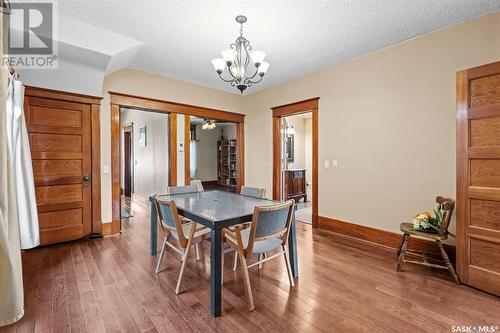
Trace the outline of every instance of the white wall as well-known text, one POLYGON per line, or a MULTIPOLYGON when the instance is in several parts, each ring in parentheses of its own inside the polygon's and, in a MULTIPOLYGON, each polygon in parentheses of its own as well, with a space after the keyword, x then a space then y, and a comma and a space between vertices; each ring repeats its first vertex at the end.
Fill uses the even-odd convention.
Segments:
MULTIPOLYGON (((126 109, 122 111, 120 116, 121 126, 133 123, 133 127, 134 181, 134 193, 146 198, 157 193, 164 193, 168 183, 168 115, 166 114, 135 110, 128 110, 126 109), (146 131, 147 143, 146 147, 140 147, 140 128, 146 125, 146 131)), ((123 127, 121 133, 121 163, 122 169, 121 180, 122 188, 124 188, 123 165, 124 165, 123 140, 123 127)))

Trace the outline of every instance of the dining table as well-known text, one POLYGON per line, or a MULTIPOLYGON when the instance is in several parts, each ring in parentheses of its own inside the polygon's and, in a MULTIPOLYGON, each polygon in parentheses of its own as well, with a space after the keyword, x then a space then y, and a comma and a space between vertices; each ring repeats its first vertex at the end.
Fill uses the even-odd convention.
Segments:
MULTIPOLYGON (((200 192, 158 196, 163 200, 174 200, 179 214, 195 222, 210 228, 210 305, 211 315, 215 317, 220 316, 222 311, 222 282, 223 228, 232 226, 252 221, 255 206, 265 206, 276 205, 278 201, 241 195, 226 191, 215 190, 200 192)), ((291 268, 294 278, 299 276, 296 238, 295 217, 293 213, 288 243, 291 268)), ((154 196, 149 197, 151 210, 150 243, 150 252, 152 256, 157 255, 157 244, 158 216, 154 202, 154 196)))

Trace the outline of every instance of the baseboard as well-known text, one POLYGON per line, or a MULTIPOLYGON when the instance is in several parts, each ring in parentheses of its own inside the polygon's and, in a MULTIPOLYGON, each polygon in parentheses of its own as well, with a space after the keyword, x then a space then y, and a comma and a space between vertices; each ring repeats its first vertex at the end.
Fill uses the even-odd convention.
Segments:
POLYGON ((111 222, 107 222, 102 224, 102 232, 103 236, 109 236, 113 233, 111 233, 112 228, 112 224, 111 222))
POLYGON ((205 188, 206 187, 216 187, 217 185, 217 180, 211 180, 209 181, 203 181, 201 182, 203 187, 205 188))
MULTIPOLYGON (((330 231, 373 243, 396 250, 399 246, 402 236, 402 234, 392 232, 351 223, 333 219, 327 217, 319 216, 318 219, 318 228, 321 229, 330 231)), ((408 249, 417 252, 425 252, 440 255, 438 248, 434 242, 414 237, 411 237, 408 249)), ((448 244, 443 244, 449 256, 451 261, 455 262, 456 252, 455 246, 448 244)))

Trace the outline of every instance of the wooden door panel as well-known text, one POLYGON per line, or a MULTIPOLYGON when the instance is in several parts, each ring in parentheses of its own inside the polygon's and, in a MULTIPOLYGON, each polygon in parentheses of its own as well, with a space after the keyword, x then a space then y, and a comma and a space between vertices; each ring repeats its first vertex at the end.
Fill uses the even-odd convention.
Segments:
POLYGON ((36 200, 39 205, 48 204, 54 204, 70 202, 74 202, 81 201, 83 196, 82 193, 82 184, 75 184, 73 185, 63 185, 41 186, 37 186, 36 191, 36 200))
POLYGON ((472 80, 470 84, 471 98, 470 107, 477 107, 490 104, 495 104, 500 103, 500 73, 499 74, 487 76, 472 80))
POLYGON ((494 118, 487 118, 477 119, 471 120, 470 125, 471 147, 499 146, 500 146, 500 138, 497 136, 500 131, 500 117, 496 117, 494 118))
POLYGON ((87 104, 36 97, 28 97, 25 101, 25 109, 32 155, 36 197, 39 214, 41 245, 77 239, 89 234, 91 230, 91 144, 90 127, 91 105, 87 104), (88 176, 89 181, 84 181, 84 176, 88 176))
POLYGON ((44 107, 32 107, 31 122, 32 125, 40 125, 59 126, 64 123, 64 127, 72 127, 81 128, 82 124, 81 111, 76 111, 65 109, 59 109, 44 107))
POLYGON ((490 229, 496 230, 500 230, 500 202, 496 201, 474 199, 470 199, 470 225, 490 229))
POLYGON ((58 152, 82 152, 82 139, 81 135, 71 135, 36 133, 32 133, 28 136, 30 137, 31 149, 36 152, 39 151, 49 152, 53 151, 58 152))
POLYGON ((500 295, 500 106, 500 62, 488 65, 457 73, 457 105, 458 109, 457 126, 457 254, 457 263, 460 280, 464 283, 495 294, 500 295))
POLYGON ((471 186, 476 186, 489 187, 500 188, 500 159, 471 159, 470 164, 471 181, 470 179, 471 186))
POLYGON ((82 208, 78 208, 72 209, 46 212, 39 213, 39 224, 41 230, 48 230, 56 228, 61 228, 79 226, 83 227, 83 222, 82 217, 83 215, 82 208))

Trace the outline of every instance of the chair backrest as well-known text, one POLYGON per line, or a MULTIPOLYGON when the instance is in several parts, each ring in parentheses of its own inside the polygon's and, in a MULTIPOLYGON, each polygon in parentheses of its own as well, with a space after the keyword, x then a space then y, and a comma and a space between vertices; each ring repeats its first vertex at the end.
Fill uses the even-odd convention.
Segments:
POLYGON ((294 208, 294 200, 289 200, 289 201, 270 206, 255 206, 250 232, 249 239, 245 252, 246 256, 250 257, 252 254, 255 241, 258 241, 273 238, 280 238, 286 246, 290 229, 290 224, 292 219, 294 208))
POLYGON ((177 233, 179 242, 182 247, 186 247, 187 241, 184 235, 181 220, 178 213, 176 206, 175 201, 171 200, 172 201, 164 200, 160 199, 158 195, 155 195, 154 200, 159 220, 160 220, 160 225, 164 234, 168 234, 174 231, 177 233))
POLYGON ((204 192, 204 188, 202 184, 201 180, 191 180, 191 184, 189 185, 192 185, 197 186, 198 190, 198 192, 204 192))
POLYGON ((175 186, 167 187, 167 189, 166 194, 171 195, 180 194, 191 193, 195 193, 199 192, 198 187, 197 185, 190 185, 186 186, 175 186))
POLYGON ((242 186, 240 191, 240 195, 248 196, 258 198, 265 198, 265 189, 261 188, 250 187, 246 186, 242 186))
POLYGON ((443 214, 443 218, 440 227, 439 235, 443 236, 447 236, 448 234, 448 230, 451 219, 455 205, 455 200, 448 198, 440 196, 438 196, 437 198, 436 196, 437 209, 440 210, 443 214))

